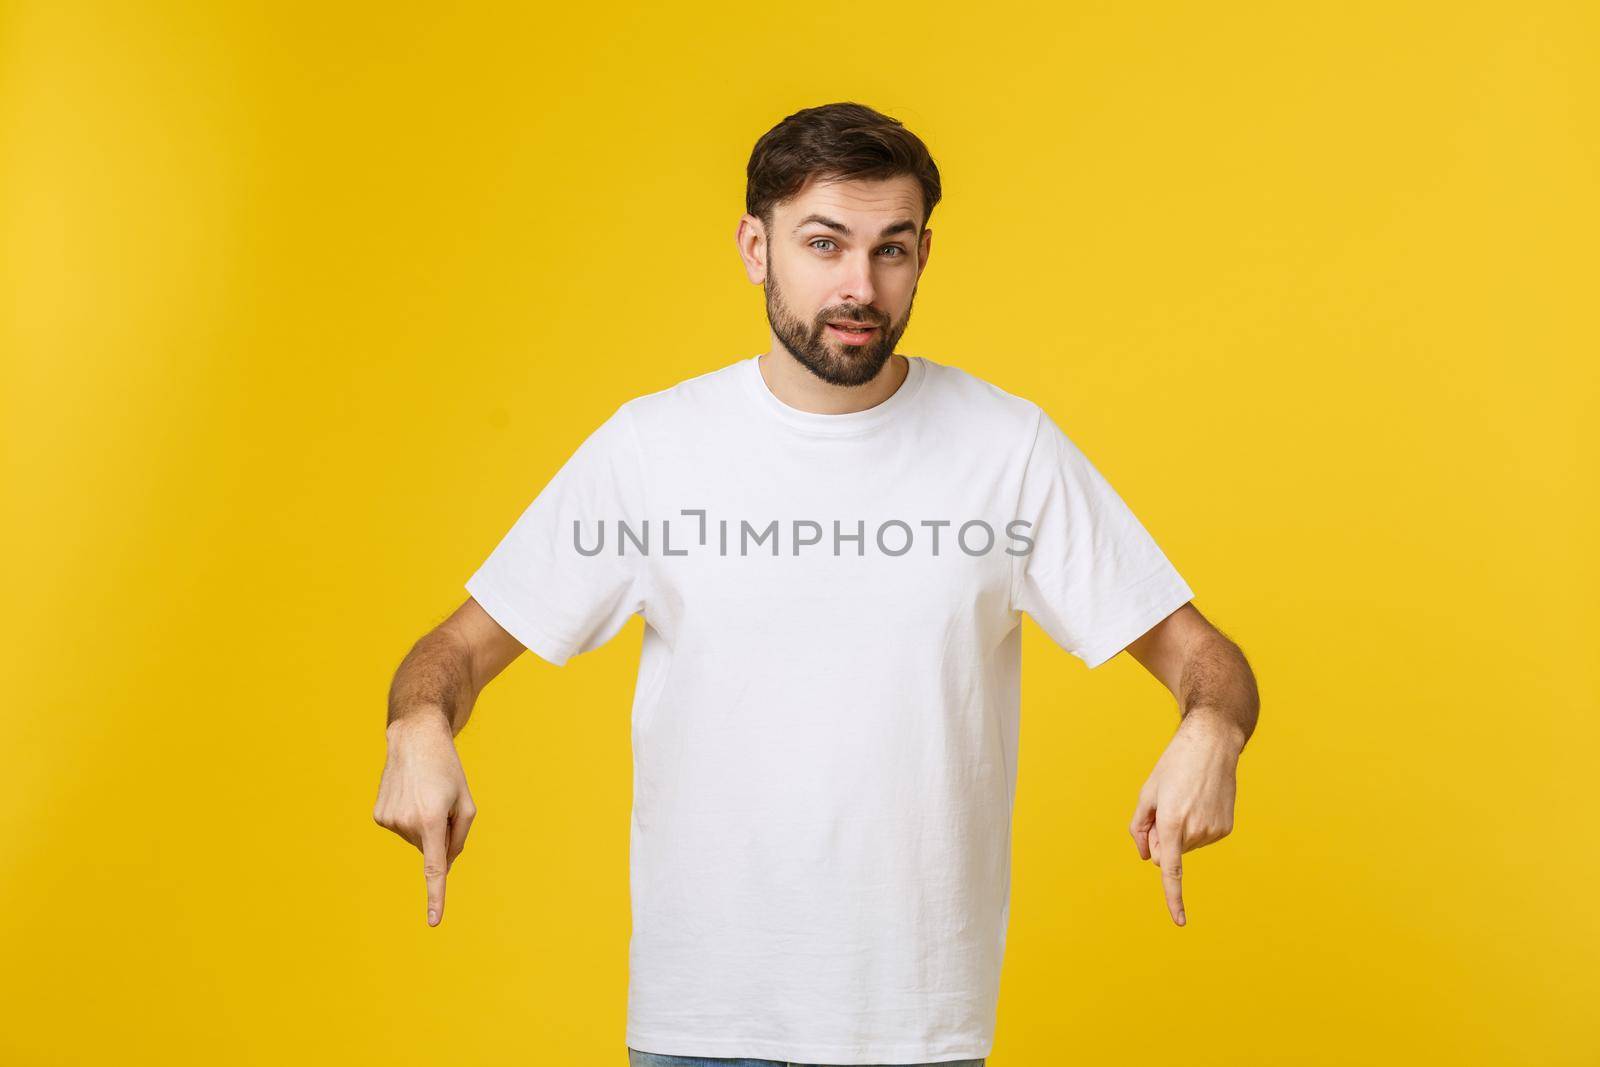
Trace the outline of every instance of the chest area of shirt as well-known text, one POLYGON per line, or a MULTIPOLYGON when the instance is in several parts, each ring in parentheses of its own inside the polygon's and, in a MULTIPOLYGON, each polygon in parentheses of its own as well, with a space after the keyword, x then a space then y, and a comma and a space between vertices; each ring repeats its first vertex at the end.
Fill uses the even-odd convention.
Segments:
POLYGON ((793 439, 723 442, 707 436, 657 455, 648 467, 647 508, 613 539, 617 550, 648 555, 653 623, 769 627, 785 616, 804 626, 852 629, 857 618, 931 633, 976 618, 1004 624, 1016 562, 1032 545, 1015 515, 1023 457, 1007 444, 922 426, 915 432, 850 441, 793 439))

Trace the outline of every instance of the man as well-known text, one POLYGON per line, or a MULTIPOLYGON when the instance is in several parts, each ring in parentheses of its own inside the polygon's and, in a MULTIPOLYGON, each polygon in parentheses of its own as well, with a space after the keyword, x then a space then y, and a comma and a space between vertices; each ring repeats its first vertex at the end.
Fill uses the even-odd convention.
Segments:
POLYGON ((898 122, 860 104, 835 104, 792 114, 755 145, 736 242, 750 280, 765 286, 770 348, 622 405, 574 452, 465 585, 471 597, 405 657, 391 689, 388 756, 374 817, 423 851, 430 925, 442 918, 446 872, 463 847, 475 811, 453 744, 481 690, 526 647, 555 665, 607 641, 636 613, 646 620, 633 714, 632 932, 626 1041, 633 1064, 744 1063, 872 1064, 981 1063, 992 1043, 1009 903, 1010 832, 1019 727, 1021 614, 1093 668, 1125 648, 1177 697, 1183 719, 1140 794, 1129 829, 1140 857, 1160 866, 1172 921, 1184 925, 1180 855, 1230 832, 1237 761, 1258 714, 1254 680, 1241 652, 1194 608, 1190 588, 1099 472, 1039 407, 945 363, 896 353, 932 243, 928 220, 940 196, 939 174, 923 143, 898 122))

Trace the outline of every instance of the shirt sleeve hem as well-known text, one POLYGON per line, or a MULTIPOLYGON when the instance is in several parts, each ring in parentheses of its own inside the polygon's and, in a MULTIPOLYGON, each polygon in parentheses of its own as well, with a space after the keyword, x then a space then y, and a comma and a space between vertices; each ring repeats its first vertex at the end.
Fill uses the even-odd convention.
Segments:
POLYGON ((491 617, 526 648, 554 666, 562 667, 572 654, 570 644, 554 637, 542 628, 531 623, 486 583, 480 575, 475 575, 464 584, 467 591, 491 617))
POLYGON ((1090 670, 1107 662, 1158 623, 1193 598, 1193 591, 1182 577, 1174 575, 1174 580, 1163 584, 1151 599, 1146 600, 1142 607, 1122 617, 1117 624, 1108 628, 1109 636, 1104 640, 1077 653, 1090 670))

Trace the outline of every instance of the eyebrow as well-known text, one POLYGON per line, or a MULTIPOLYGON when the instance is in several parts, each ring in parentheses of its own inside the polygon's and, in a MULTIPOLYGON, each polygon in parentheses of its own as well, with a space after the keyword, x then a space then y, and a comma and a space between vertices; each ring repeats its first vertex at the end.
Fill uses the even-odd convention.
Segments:
MULTIPOLYGON (((796 226, 794 231, 797 235, 806 226, 815 223, 828 227, 846 236, 853 236, 849 227, 835 220, 819 214, 811 214, 801 220, 796 226)), ((914 221, 908 219, 895 222, 885 227, 879 235, 880 239, 904 232, 915 232, 918 228, 914 221)))

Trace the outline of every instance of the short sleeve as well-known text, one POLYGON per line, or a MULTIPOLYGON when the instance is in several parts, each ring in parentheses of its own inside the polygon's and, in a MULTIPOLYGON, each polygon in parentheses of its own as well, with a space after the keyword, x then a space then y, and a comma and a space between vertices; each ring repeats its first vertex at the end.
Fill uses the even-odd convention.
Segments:
POLYGON ((560 667, 573 655, 597 648, 615 636, 632 615, 645 609, 645 561, 633 541, 623 542, 622 525, 643 538, 642 460, 626 403, 587 438, 532 501, 466 583, 466 590, 499 624, 538 656, 560 667))
POLYGON ((1193 597, 1193 592, 1133 513, 1089 460, 1041 408, 1033 446, 1024 471, 1016 517, 1032 524, 1023 532, 1034 540, 1031 549, 1016 557, 1014 572, 1014 607, 1029 614, 1056 643, 1092 668, 1104 663, 1193 597))

